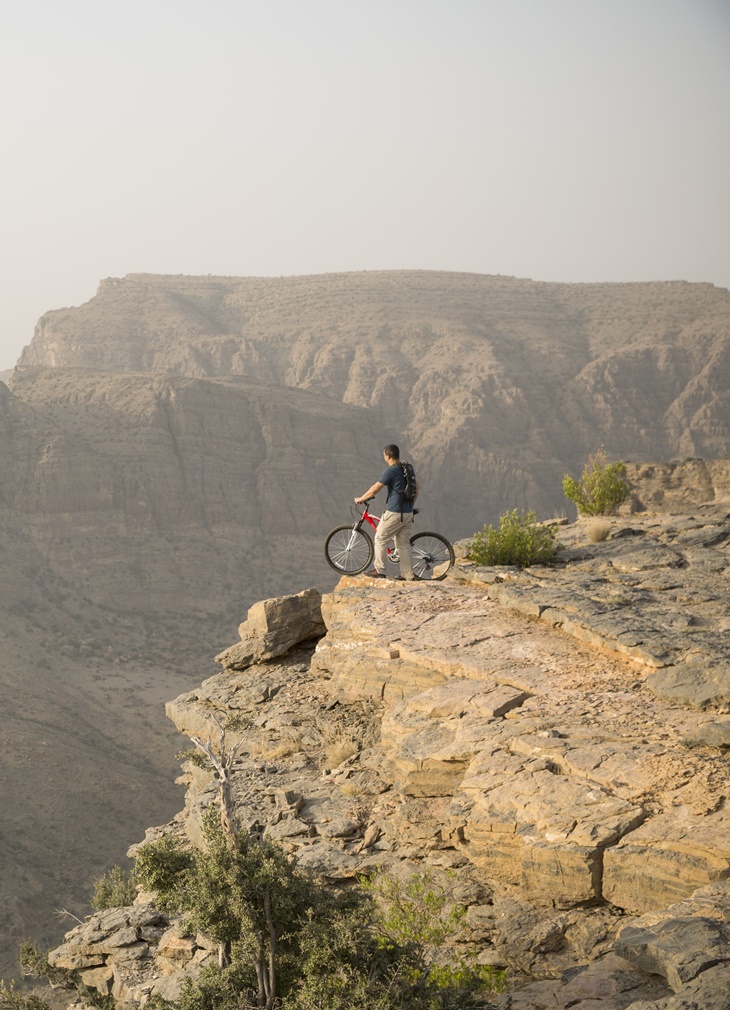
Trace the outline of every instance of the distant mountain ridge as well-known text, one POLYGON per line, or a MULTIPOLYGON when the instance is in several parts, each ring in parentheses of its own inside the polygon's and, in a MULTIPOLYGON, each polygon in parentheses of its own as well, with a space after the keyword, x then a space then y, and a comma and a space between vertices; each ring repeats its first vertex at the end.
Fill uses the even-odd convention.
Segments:
POLYGON ((285 278, 165 277, 135 274, 102 282, 96 296, 82 307, 46 313, 19 362, 20 368, 83 368, 115 372, 158 372, 204 378, 243 374, 256 381, 295 388, 372 411, 376 427, 402 442, 418 464, 424 488, 436 489, 434 522, 451 523, 456 536, 513 505, 552 511, 564 506, 560 484, 563 471, 579 470, 587 455, 603 443, 609 456, 637 459, 723 458, 730 448, 730 292, 709 285, 678 282, 635 284, 547 284, 512 278, 416 271, 396 271, 285 278))

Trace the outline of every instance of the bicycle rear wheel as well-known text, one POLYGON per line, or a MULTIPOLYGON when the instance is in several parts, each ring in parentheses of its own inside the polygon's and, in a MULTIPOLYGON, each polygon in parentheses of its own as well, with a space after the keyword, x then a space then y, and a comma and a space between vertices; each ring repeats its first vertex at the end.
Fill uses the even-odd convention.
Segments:
POLYGON ((327 535, 324 546, 324 555, 330 566, 340 573, 351 575, 357 574, 365 570, 372 561, 374 553, 373 543, 369 535, 362 530, 356 530, 351 524, 335 528, 327 535))
POLYGON ((413 575, 419 580, 443 580, 456 559, 453 548, 449 541, 439 534, 431 532, 421 532, 411 537, 413 575))

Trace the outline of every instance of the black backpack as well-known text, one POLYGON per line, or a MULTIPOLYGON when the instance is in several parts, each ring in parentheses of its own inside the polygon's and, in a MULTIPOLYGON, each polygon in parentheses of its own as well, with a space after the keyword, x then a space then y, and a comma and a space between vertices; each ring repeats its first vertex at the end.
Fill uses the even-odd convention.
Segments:
POLYGON ((400 464, 403 470, 404 478, 404 488, 401 494, 401 499, 406 501, 411 502, 416 498, 417 492, 417 487, 415 471, 411 463, 407 461, 401 461, 400 464))

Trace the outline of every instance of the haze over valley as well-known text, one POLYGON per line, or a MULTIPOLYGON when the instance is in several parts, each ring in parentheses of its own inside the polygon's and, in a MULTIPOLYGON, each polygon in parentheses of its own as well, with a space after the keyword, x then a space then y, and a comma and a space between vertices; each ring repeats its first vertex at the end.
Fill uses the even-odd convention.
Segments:
POLYGON ((0 652, 3 685, 2 834, 0 849, 4 947, 2 975, 13 976, 14 947, 27 934, 47 943, 59 938, 54 908, 84 914, 92 877, 119 861, 148 825, 169 818, 179 805, 174 756, 181 742, 164 718, 163 703, 215 671, 211 657, 228 643, 249 606, 261 598, 317 587, 328 591, 337 580, 322 558, 322 538, 331 527, 348 520, 350 501, 379 475, 382 446, 395 438, 415 464, 423 487, 419 528, 439 530, 453 539, 468 535, 509 508, 535 508, 541 519, 568 512, 560 482, 602 444, 611 458, 651 460, 730 456, 730 293, 707 284, 558 285, 470 274, 395 271, 271 279, 135 275, 102 281, 96 296, 82 307, 47 312, 0 395, 0 596, 3 612, 0 652))

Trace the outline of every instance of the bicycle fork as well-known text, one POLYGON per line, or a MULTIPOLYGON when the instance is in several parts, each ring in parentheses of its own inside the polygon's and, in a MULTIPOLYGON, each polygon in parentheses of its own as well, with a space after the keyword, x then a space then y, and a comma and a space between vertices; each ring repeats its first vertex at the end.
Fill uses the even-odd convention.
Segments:
POLYGON ((362 520, 358 521, 360 522, 355 523, 351 530, 349 538, 347 543, 345 549, 348 552, 352 550, 355 544, 355 539, 357 535, 360 531, 362 524, 362 520))

